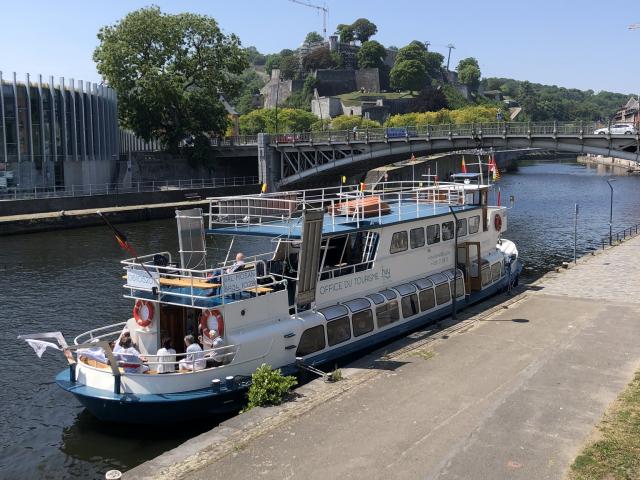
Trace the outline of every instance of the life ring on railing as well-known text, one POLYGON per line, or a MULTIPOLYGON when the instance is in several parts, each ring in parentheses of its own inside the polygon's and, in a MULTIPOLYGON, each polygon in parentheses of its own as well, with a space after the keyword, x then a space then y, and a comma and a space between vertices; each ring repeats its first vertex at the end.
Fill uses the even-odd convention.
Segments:
POLYGON ((223 336, 224 332, 224 322, 223 317, 219 310, 213 309, 209 309, 203 311, 200 317, 200 325, 202 330, 202 334, 208 336, 211 329, 215 329, 217 331, 218 335, 223 336))
POLYGON ((494 226, 496 230, 497 231, 501 231, 502 225, 502 219, 500 215, 501 214, 496 214, 494 218, 494 226))
POLYGON ((144 300, 137 300, 133 309, 133 315, 136 322, 140 327, 147 327, 151 325, 153 319, 154 313, 154 307, 152 302, 144 300))

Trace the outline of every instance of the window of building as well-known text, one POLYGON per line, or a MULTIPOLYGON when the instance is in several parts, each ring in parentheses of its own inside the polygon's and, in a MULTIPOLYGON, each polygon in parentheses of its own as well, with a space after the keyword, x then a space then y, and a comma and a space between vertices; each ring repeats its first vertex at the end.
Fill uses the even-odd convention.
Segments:
POLYGON ((312 327, 304 331, 301 337, 296 353, 296 357, 303 357, 321 350, 325 348, 325 333, 323 324, 318 326, 312 327))
POLYGON ((392 254, 401 252, 407 250, 408 246, 408 236, 406 231, 400 231, 394 233, 391 240, 390 253, 392 254))
POLYGON ((328 342, 329 346, 333 346, 346 341, 351 338, 351 333, 350 329, 349 318, 345 316, 329 322, 327 322, 327 334, 328 342))
POLYGON ((427 228, 427 242, 429 245, 437 243, 441 242, 440 241, 440 226, 441 225, 438 224, 434 225, 429 225, 427 228))
POLYGON ((491 267, 491 276, 492 280, 490 281, 494 282, 498 280, 501 276, 502 266, 501 262, 495 262, 491 267))
POLYGON ((420 228, 415 228, 410 230, 410 245, 412 249, 423 247, 425 244, 425 233, 423 227, 418 227, 420 228))
POLYGON ((469 234, 474 234, 478 232, 479 230, 480 220, 480 216, 473 216, 468 219, 468 228, 469 234))
POLYGON ((454 225, 453 221, 448 221, 450 222, 444 222, 442 225, 442 241, 446 241, 452 239, 454 236, 454 225))
POLYGON ((372 311, 369 309, 358 312, 352 315, 352 323, 354 336, 359 336, 367 333, 373 330, 374 327, 372 311))
POLYGON ((464 219, 459 219, 457 223, 457 233, 458 237, 466 236, 467 234, 467 219, 463 218, 464 219))
POLYGON ((434 308, 435 304, 434 292, 432 288, 423 290, 419 292, 419 297, 420 307, 421 311, 425 311, 434 308))
POLYGON ((378 328, 380 328, 391 323, 395 322, 399 320, 399 313, 398 304, 397 300, 392 300, 385 304, 386 305, 381 305, 376 308, 376 316, 378 328))
POLYGON ((451 300, 451 296, 448 282, 435 286, 435 292, 437 304, 440 305, 447 303, 451 300))
POLYGON ((407 318, 419 313, 418 298, 416 294, 411 294, 401 298, 401 302, 403 318, 407 318))

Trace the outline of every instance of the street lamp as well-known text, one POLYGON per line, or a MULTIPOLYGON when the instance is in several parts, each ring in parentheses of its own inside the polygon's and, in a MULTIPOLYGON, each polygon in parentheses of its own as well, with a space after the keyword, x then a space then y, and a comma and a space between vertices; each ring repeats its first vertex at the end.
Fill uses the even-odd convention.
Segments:
POLYGON ((610 207, 609 228, 609 246, 612 246, 612 223, 613 203, 613 194, 614 190, 612 184, 610 183, 616 180, 614 179, 607 179, 606 182, 608 183, 610 190, 610 207))

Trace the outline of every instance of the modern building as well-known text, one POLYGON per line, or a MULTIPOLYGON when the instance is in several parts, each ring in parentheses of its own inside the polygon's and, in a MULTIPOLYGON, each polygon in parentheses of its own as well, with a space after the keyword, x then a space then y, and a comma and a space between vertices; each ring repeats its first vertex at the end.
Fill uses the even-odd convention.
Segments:
POLYGON ((117 98, 114 90, 104 85, 61 78, 56 84, 52 76, 45 82, 40 74, 36 79, 27 74, 24 81, 19 81, 15 73, 6 77, 0 70, 0 176, 8 186, 23 189, 38 187, 49 188, 69 188, 73 185, 102 184, 112 182, 119 151, 118 144, 117 98))

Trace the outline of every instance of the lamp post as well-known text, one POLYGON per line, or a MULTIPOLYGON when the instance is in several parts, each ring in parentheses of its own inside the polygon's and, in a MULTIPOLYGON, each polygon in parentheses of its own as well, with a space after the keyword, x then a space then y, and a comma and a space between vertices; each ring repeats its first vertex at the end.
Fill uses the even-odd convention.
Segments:
POLYGON ((608 183, 610 190, 610 206, 609 227, 609 246, 612 246, 612 223, 613 203, 613 194, 614 190, 612 184, 610 183, 616 180, 614 179, 607 179, 606 182, 608 183))

